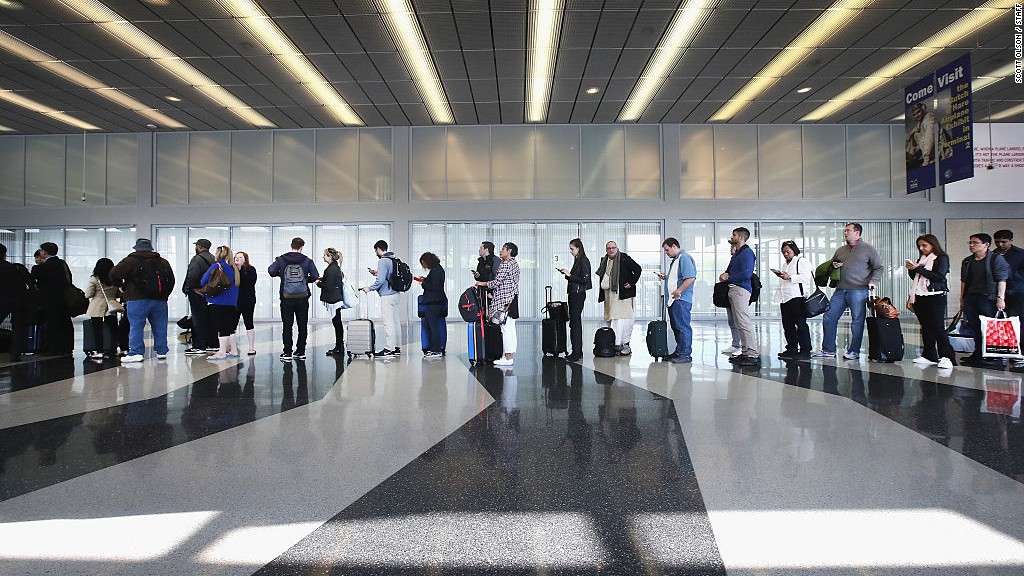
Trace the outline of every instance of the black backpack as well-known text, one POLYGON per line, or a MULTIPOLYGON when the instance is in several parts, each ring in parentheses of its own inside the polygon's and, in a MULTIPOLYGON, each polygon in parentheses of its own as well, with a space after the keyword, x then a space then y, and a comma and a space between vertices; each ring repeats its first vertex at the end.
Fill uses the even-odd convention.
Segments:
POLYGON ((162 299, 164 295, 164 285, 166 280, 162 271, 160 270, 159 263, 156 258, 142 258, 142 262, 136 274, 135 281, 139 293, 147 299, 162 299))
POLYGON ((476 287, 470 287, 460 297, 458 307, 460 314, 466 322, 475 322, 480 319, 480 315, 483 307, 478 288, 476 287))
POLYGON ((409 290, 413 281, 411 270, 408 265, 399 259, 393 256, 389 257, 393 264, 391 273, 387 279, 388 283, 392 289, 398 292, 405 292, 409 290))
POLYGON ((750 298, 749 303, 752 304, 758 301, 762 287, 762 284, 757 274, 752 272, 750 279, 751 289, 751 294, 750 298))
POLYGON ((615 342, 616 336, 613 329, 606 327, 601 327, 596 332, 594 338, 594 357, 611 357, 615 356, 615 342))

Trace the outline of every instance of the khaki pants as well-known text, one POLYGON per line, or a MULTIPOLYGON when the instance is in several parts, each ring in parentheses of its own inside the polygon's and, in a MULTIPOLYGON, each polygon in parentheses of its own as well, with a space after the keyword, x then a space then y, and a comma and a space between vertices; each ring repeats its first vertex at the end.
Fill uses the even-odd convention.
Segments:
POLYGON ((728 295, 730 306, 727 310, 730 323, 734 325, 740 334, 742 356, 759 357, 757 338, 749 313, 749 302, 751 294, 748 290, 735 285, 730 285, 728 295))

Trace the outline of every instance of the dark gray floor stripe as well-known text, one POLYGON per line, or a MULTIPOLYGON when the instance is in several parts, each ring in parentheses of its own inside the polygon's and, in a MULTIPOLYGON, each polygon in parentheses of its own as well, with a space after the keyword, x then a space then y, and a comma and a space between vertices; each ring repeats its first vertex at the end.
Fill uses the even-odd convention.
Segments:
POLYGON ((324 575, 551 574, 725 574, 672 401, 562 359, 544 358, 539 374, 536 361, 518 363, 514 371, 483 365, 473 369, 480 382, 497 401, 466 424, 257 572, 259 576, 310 574, 324 575), (687 529, 671 534, 643 533, 643 521, 660 512, 689 519, 687 529), (690 559, 685 567, 659 566, 651 539, 664 539, 690 559))

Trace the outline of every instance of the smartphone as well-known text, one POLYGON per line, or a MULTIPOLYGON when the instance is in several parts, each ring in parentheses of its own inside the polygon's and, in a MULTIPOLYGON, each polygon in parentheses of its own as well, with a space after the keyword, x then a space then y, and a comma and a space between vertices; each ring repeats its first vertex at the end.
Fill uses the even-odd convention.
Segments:
POLYGON ((783 275, 782 274, 782 272, 776 269, 772 268, 770 268, 770 271, 776 275, 779 276, 783 275))

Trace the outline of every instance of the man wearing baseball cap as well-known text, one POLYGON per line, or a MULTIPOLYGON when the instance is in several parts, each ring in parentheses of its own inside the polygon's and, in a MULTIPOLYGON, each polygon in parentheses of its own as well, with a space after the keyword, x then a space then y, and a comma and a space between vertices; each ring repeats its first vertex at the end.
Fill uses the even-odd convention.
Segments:
POLYGON ((194 291, 201 287, 201 280, 203 276, 215 262, 215 258, 209 251, 212 245, 211 241, 203 237, 194 242, 195 254, 188 265, 182 288, 183 293, 187 294, 192 320, 192 345, 184 352, 188 355, 205 355, 208 350, 215 351, 220 348, 216 331, 210 329, 211 320, 207 307, 207 299, 194 291))

